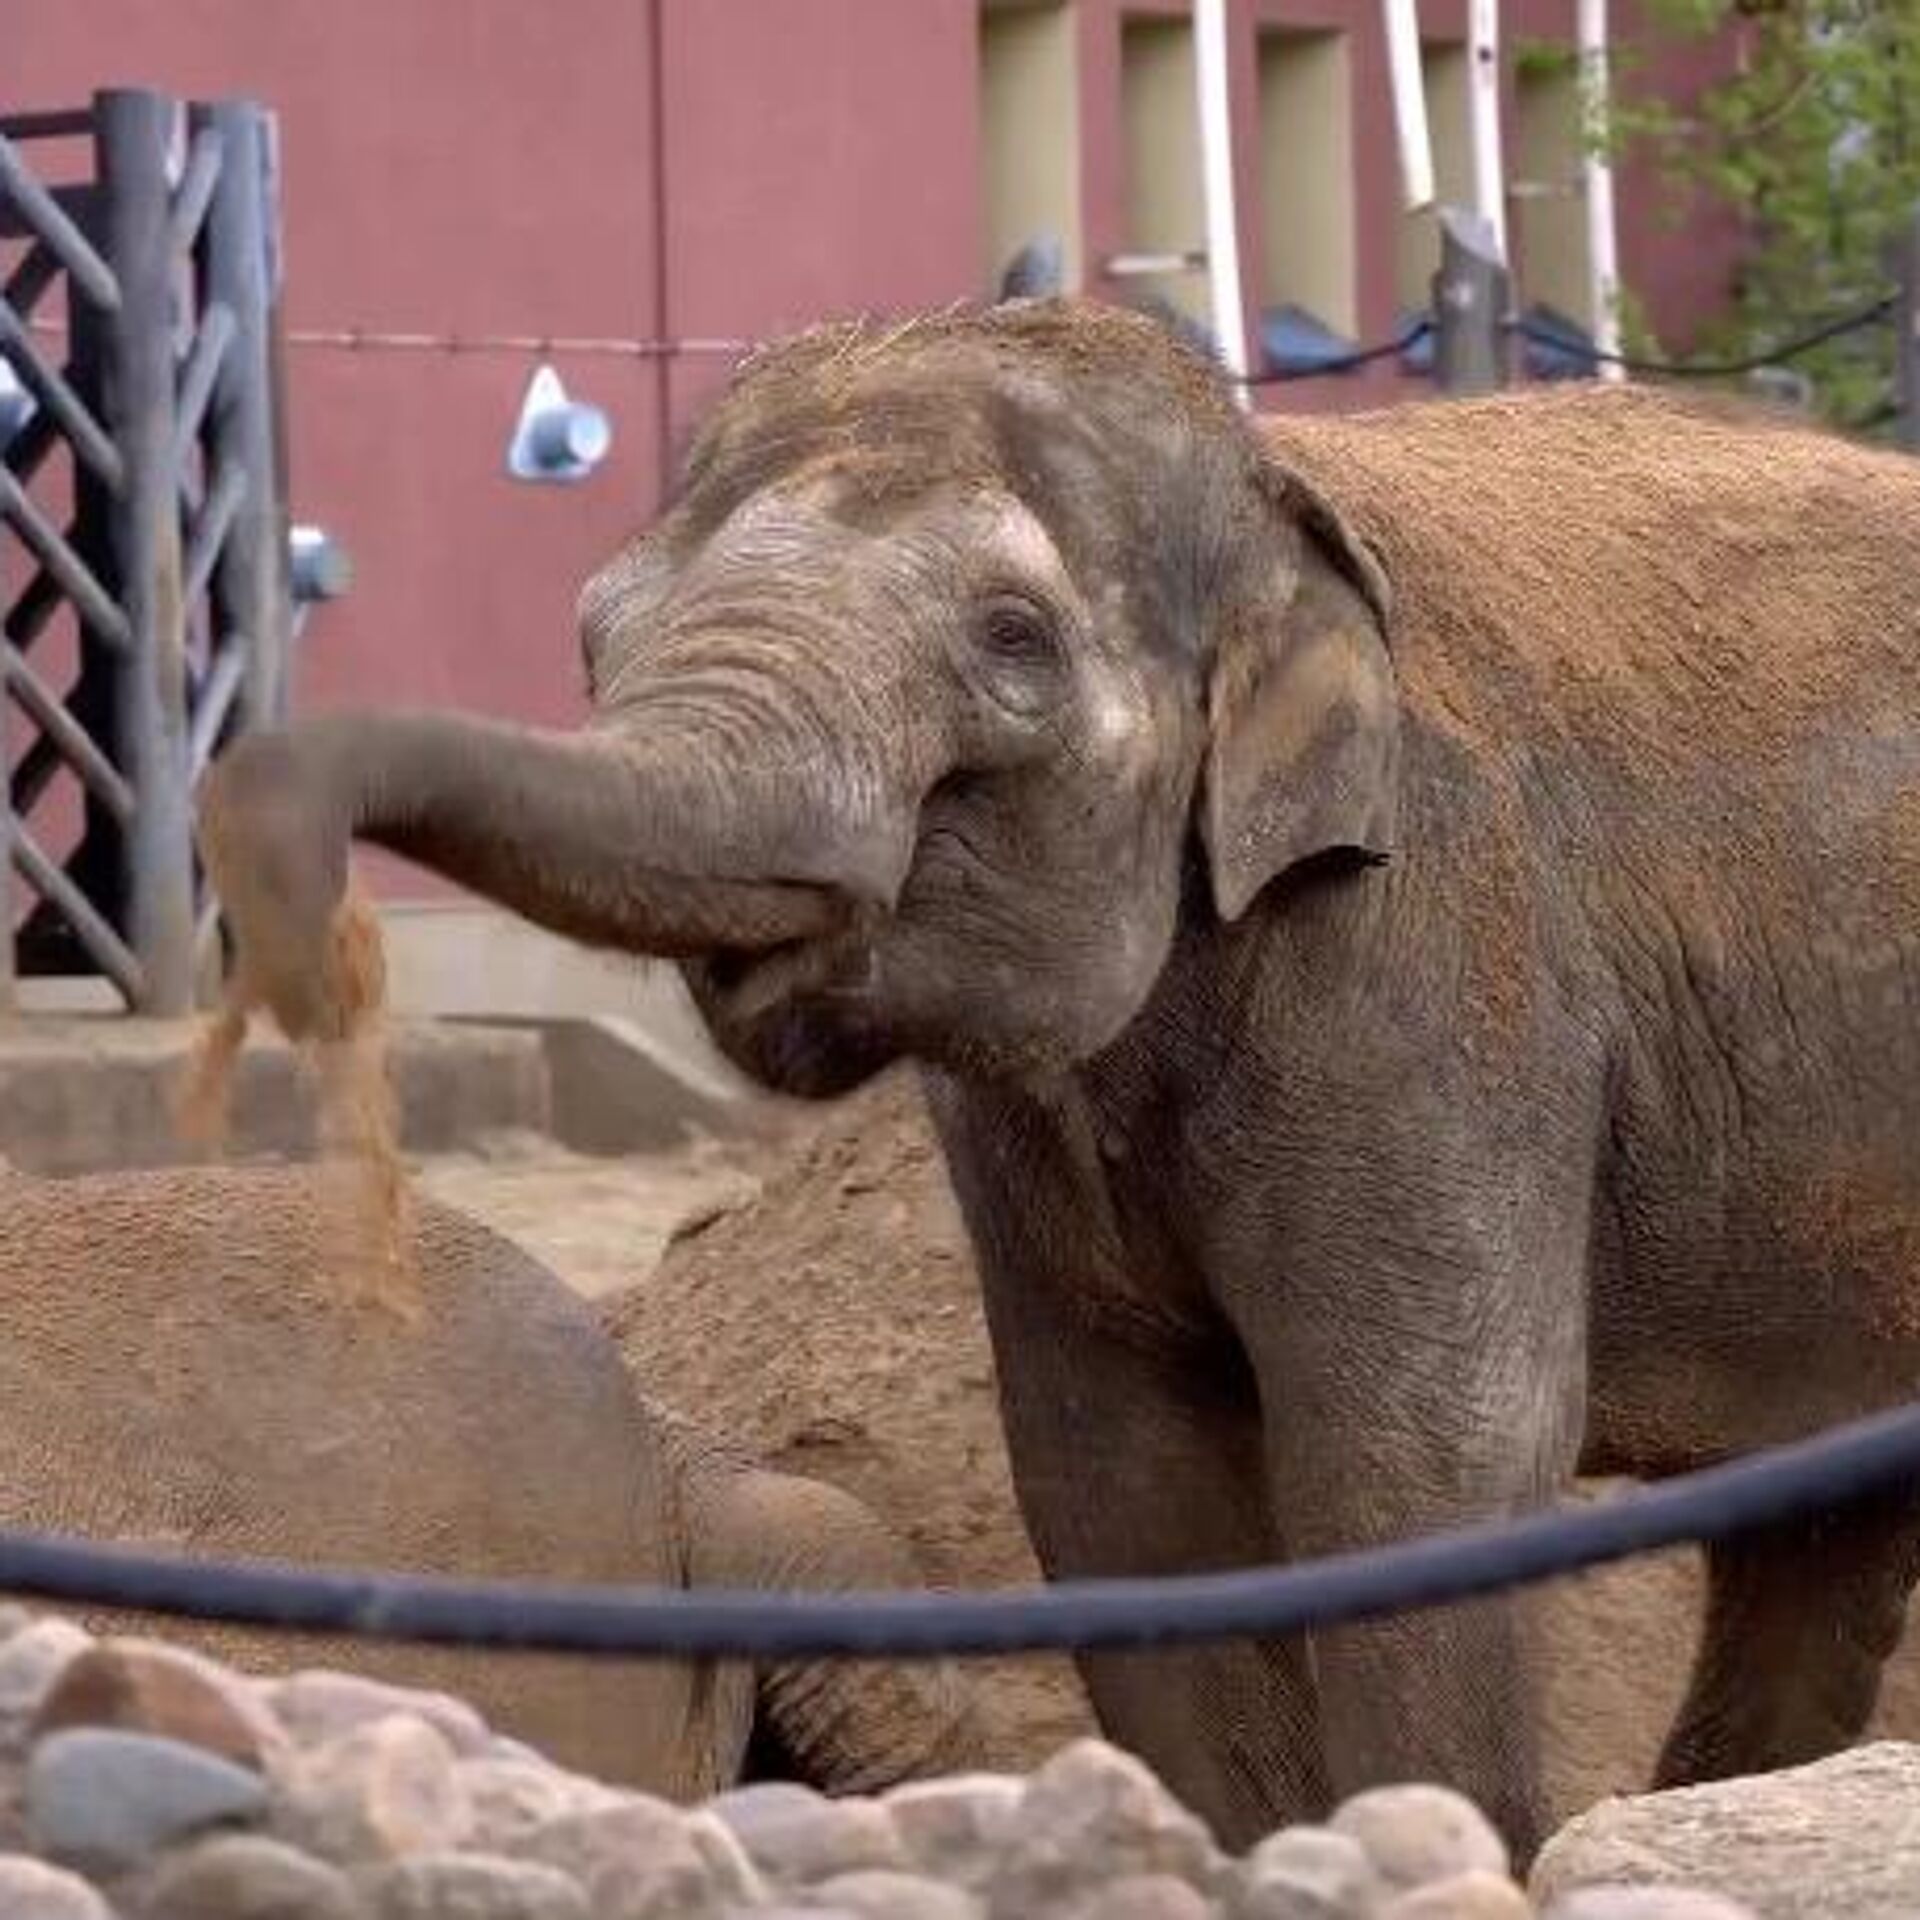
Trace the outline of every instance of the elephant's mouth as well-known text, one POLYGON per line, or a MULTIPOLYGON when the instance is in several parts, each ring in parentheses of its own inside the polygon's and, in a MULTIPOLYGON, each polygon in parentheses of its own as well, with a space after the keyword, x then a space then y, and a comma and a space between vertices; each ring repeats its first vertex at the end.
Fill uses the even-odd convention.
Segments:
POLYGON ((689 962, 687 970, 702 998, 737 1022, 751 1022, 800 997, 854 998, 872 986, 875 969, 871 916, 850 914, 846 922, 824 935, 794 938, 767 945, 721 946, 689 962))

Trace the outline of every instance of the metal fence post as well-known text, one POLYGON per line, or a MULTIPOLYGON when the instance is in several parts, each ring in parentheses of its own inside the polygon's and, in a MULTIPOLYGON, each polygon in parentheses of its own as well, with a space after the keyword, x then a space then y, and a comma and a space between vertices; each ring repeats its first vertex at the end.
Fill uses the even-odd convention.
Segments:
POLYGON ((1443 206, 1438 217, 1442 243, 1441 265, 1432 282, 1436 377, 1441 391, 1457 395, 1484 393, 1510 384, 1512 355, 1508 326, 1511 284, 1491 223, 1468 210, 1443 206))
POLYGON ((276 724, 284 709, 283 689, 291 637, 290 520, 283 482, 284 465, 274 407, 277 246, 271 244, 270 131, 264 111, 249 101, 226 101, 193 110, 194 129, 211 128, 220 136, 222 160, 203 241, 203 297, 224 306, 234 319, 233 335, 215 385, 208 416, 210 458, 216 476, 233 470, 244 477, 244 491, 212 582, 217 631, 242 649, 243 677, 232 725, 244 729, 276 724))
POLYGON ((1896 269, 1898 288, 1894 317, 1894 398, 1898 410, 1894 425, 1895 440, 1905 449, 1920 453, 1920 207, 1910 214, 1896 247, 1896 269))
POLYGON ((116 90, 95 95, 94 114, 104 209, 103 252, 119 283, 121 307, 104 339, 103 412, 124 460, 124 477, 104 530, 130 642, 114 664, 116 759, 134 791, 135 807, 120 844, 129 941, 141 968, 137 1012, 179 1016, 193 1007, 194 900, 188 771, 185 608, 183 600, 175 346, 180 289, 170 215, 183 146, 183 116, 175 101, 147 91, 116 90))

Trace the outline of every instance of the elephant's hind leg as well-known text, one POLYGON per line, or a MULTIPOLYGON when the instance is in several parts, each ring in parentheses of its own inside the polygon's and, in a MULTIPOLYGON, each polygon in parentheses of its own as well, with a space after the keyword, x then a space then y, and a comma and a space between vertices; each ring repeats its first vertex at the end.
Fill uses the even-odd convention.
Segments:
POLYGON ((1702 1640, 1689 1689, 1658 1765, 1656 1784, 1665 1787, 1804 1764, 1852 1743, 1863 1732, 1875 1709, 1883 1665, 1901 1641, 1910 1594, 1920 1574, 1920 1484, 1899 1493, 1823 1517, 1754 1533, 1708 1549, 1708 1593, 1702 1640))

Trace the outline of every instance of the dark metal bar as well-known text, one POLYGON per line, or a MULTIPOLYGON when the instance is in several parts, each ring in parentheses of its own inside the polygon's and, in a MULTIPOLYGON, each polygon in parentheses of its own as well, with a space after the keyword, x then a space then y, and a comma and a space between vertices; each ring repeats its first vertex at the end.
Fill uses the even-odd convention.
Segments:
POLYGON ((222 166, 224 142, 217 127, 197 127, 190 144, 186 166, 176 197, 170 227, 170 243, 176 254, 186 254, 196 248, 222 166))
POLYGON ((58 277, 61 266, 56 255, 43 239, 36 239, 21 258, 0 293, 0 301, 24 321, 58 277))
POLYGON ((190 731, 190 776, 196 787, 208 764, 246 677, 248 645, 245 636, 234 636, 219 650, 200 687, 190 731))
POLYGON ((1436 348, 1435 371, 1441 391, 1455 395, 1485 393, 1511 384, 1512 339, 1506 323, 1512 284, 1489 221, 1456 207, 1442 207, 1439 216, 1443 258, 1432 283, 1436 348))
POLYGON ((9 443, 5 451, 4 464, 24 487, 28 485, 49 453, 59 444, 58 430, 51 416, 44 409, 37 409, 9 443))
POLYGON ((214 567, 226 547, 227 539, 249 491, 249 477, 233 463, 220 466, 213 486, 190 532, 184 567, 184 601, 191 608, 205 591, 214 567))
POLYGON ((25 817, 36 807, 52 778, 65 764, 57 750, 45 736, 38 736, 31 742, 9 781, 12 808, 17 816, 25 817))
POLYGON ((119 307, 120 292, 113 270, 65 210, 56 194, 43 186, 27 168, 13 143, 0 133, 0 204, 10 200, 26 231, 30 231, 51 248, 76 283, 101 310, 111 312, 119 307))
POLYGON ((11 863, 35 891, 64 917, 83 946, 131 1006, 141 1006, 147 997, 145 974, 139 959, 69 877, 48 858, 16 816, 12 829, 11 863))
POLYGON ((201 256, 205 297, 231 315, 234 339, 222 359, 207 420, 207 445, 220 486, 229 470, 246 476, 244 497, 222 544, 212 583, 215 645, 240 643, 245 675, 235 719, 245 729, 283 720, 292 628, 290 537, 279 352, 279 255, 276 139, 272 118, 251 101, 224 101, 195 109, 194 125, 219 132, 225 157, 206 223, 201 256))
POLYGON ((93 125, 91 110, 86 108, 20 112, 0 117, 0 135, 15 141, 75 136, 90 133, 93 125))
POLYGON ((87 463, 108 487, 118 490, 124 479, 121 458, 112 441, 67 379, 45 362, 22 321, 10 306, 0 301, 0 356, 5 358, 42 408, 52 416, 74 447, 76 455, 87 463))
POLYGON ((234 337, 235 325, 231 310, 215 299, 202 310, 199 329, 179 378, 174 427, 173 461, 176 469, 186 466, 198 435, 219 374, 234 337))
POLYGON ((8 467, 0 464, 0 516, 13 526, 40 564, 57 581, 96 636, 115 649, 123 652, 132 645, 132 630, 126 616, 74 550, 44 516, 8 467))
POLYGON ((5 688, 84 783, 123 825, 131 819, 135 800, 131 788, 82 726, 75 720, 58 697, 10 645, 0 644, 0 686, 5 688))
POLYGON ((52 615, 64 602, 57 581, 43 568, 38 568, 6 615, 0 629, 5 638, 24 653, 35 641, 52 615))
POLYGON ((105 337, 107 415, 126 465, 126 483, 110 505, 105 532, 132 645, 114 664, 113 758, 132 787, 136 805, 120 848, 127 942, 138 957, 141 977, 134 1009, 156 1015, 185 1015, 193 1006, 193 851, 187 781, 186 656, 179 510, 173 321, 181 264, 170 244, 172 202, 180 167, 184 121, 174 101, 149 91, 114 90, 95 95, 94 112, 104 206, 103 248, 120 290, 122 309, 105 337))

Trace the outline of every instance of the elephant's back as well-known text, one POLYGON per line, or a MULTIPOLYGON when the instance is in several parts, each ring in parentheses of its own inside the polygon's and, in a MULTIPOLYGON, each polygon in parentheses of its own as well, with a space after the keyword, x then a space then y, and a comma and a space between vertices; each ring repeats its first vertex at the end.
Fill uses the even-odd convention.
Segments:
POLYGON ((1406 696, 1428 720, 1480 745, 1623 742, 1641 758, 1681 765, 1735 751, 1770 752, 1866 705, 1920 724, 1920 466, 1754 408, 1685 401, 1631 386, 1579 386, 1270 424, 1266 434, 1277 461, 1320 485, 1378 554, 1392 583, 1394 660, 1406 696))
MULTIPOLYGON (((341 1287, 342 1234, 307 1170, 176 1170, 53 1181, 10 1178, 0 1279, 0 1524, 48 1527, 174 1551, 434 1573, 590 1582, 681 1581, 681 1526, 671 1474, 613 1347, 562 1284, 517 1249, 465 1217, 423 1201, 416 1226, 423 1313, 411 1323, 341 1287)), ((571 1761, 672 1790, 697 1783, 706 1761, 690 1748, 684 1671, 340 1646, 269 1635, 200 1635, 230 1655, 276 1668, 330 1662, 469 1693, 510 1732, 550 1745, 571 1761)))

